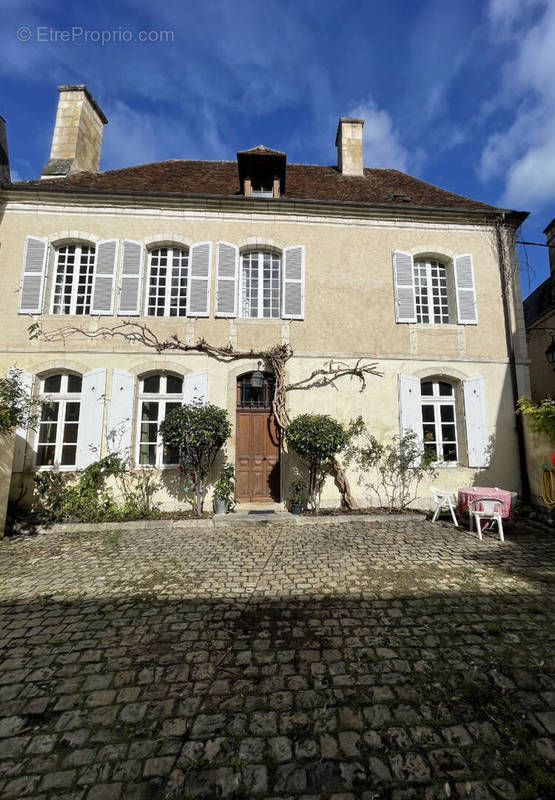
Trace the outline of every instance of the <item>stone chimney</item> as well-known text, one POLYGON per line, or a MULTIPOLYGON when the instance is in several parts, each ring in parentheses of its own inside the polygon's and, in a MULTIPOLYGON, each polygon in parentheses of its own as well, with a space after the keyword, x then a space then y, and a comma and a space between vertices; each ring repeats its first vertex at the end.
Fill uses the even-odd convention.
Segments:
POLYGON ((0 187, 10 184, 11 180, 10 173, 8 148, 5 121, 0 115, 0 187))
POLYGON ((358 118, 342 118, 339 119, 335 143, 337 150, 337 167, 342 175, 351 176, 363 176, 363 156, 362 135, 364 119, 358 118))
POLYGON ((108 121, 85 85, 58 86, 59 96, 58 105, 49 160, 41 172, 41 178, 49 178, 62 177, 79 171, 97 172, 99 163, 103 131, 103 127, 108 121))

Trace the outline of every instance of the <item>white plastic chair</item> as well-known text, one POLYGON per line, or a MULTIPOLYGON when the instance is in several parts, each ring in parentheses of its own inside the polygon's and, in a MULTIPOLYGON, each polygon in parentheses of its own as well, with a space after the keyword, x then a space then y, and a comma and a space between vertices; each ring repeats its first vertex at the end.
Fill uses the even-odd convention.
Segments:
POLYGON ((434 487, 430 487, 430 490, 432 497, 436 504, 436 509, 431 522, 435 522, 441 510, 449 510, 454 522, 455 526, 459 527, 460 526, 457 519, 451 497, 449 493, 441 491, 434 487))
POLYGON ((504 536, 501 512, 502 510, 502 502, 497 498, 482 497, 474 500, 469 504, 470 533, 473 529, 473 518, 475 521, 479 540, 483 539, 481 524, 481 520, 485 519, 493 522, 497 522, 500 540, 504 542, 504 536))

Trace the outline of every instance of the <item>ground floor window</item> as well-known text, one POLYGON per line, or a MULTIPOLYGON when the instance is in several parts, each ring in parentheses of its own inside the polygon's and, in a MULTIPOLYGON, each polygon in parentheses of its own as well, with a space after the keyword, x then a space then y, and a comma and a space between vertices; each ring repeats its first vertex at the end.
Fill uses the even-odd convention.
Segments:
POLYGON ((43 402, 39 424, 36 463, 39 467, 59 465, 64 466, 75 466, 77 457, 77 442, 80 413, 82 380, 81 376, 68 374, 55 374, 41 380, 40 397, 43 402))
POLYGON ((175 408, 182 405, 183 389, 183 378, 178 376, 162 374, 154 374, 140 379, 139 390, 139 406, 140 424, 137 463, 141 465, 149 465, 157 467, 175 465, 179 463, 179 454, 175 449, 164 447, 159 433, 159 426, 169 412, 175 408))
POLYGON ((456 403, 455 391, 453 385, 445 381, 435 380, 429 380, 421 382, 421 398, 424 448, 426 453, 430 455, 434 461, 458 462, 458 455, 456 403))

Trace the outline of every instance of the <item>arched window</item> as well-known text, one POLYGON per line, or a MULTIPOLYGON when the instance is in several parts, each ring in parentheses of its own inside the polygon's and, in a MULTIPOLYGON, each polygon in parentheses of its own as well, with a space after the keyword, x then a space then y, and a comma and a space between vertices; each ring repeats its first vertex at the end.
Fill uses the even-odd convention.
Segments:
POLYGON ((80 416, 82 377, 74 374, 58 373, 49 376, 40 381, 40 397, 43 402, 38 430, 36 463, 38 467, 53 466, 76 466, 77 441, 80 416))
POLYGON ((457 462, 459 457, 459 449, 457 433, 457 408, 455 388, 452 383, 437 379, 426 379, 421 382, 421 401, 424 449, 432 458, 434 462, 457 462))
POLYGON ((171 410, 182 405, 183 401, 183 378, 175 375, 167 374, 150 374, 139 379, 139 411, 140 427, 137 445, 137 464, 142 465, 149 465, 157 467, 176 465, 179 461, 178 453, 168 448, 164 448, 159 432, 159 425, 171 410))
POLYGON ((417 322, 426 323, 446 324, 451 321, 449 271, 445 264, 435 260, 414 258, 414 279, 417 322))
POLYGON ((95 245, 75 243, 63 245, 56 248, 55 253, 55 272, 53 280, 52 297, 52 314, 69 315, 82 315, 90 313, 96 250, 95 245))
POLYGON ((247 251, 242 254, 241 261, 240 316, 244 318, 280 318, 280 284, 281 258, 277 254, 267 251, 247 251))
POLYGON ((181 317, 186 316, 189 259, 188 250, 177 247, 160 247, 149 252, 149 261, 147 299, 147 316, 160 316, 181 317))

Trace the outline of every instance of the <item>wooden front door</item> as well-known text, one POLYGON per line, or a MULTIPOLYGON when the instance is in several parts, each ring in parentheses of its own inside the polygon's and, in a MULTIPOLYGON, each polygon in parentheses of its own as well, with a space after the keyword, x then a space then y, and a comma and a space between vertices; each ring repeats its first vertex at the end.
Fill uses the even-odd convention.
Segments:
POLYGON ((240 502, 264 502, 279 501, 280 497, 279 461, 280 447, 278 430, 271 411, 274 382, 272 376, 265 374, 263 387, 254 390, 250 385, 251 373, 239 377, 237 387, 236 434, 236 496, 240 502))

